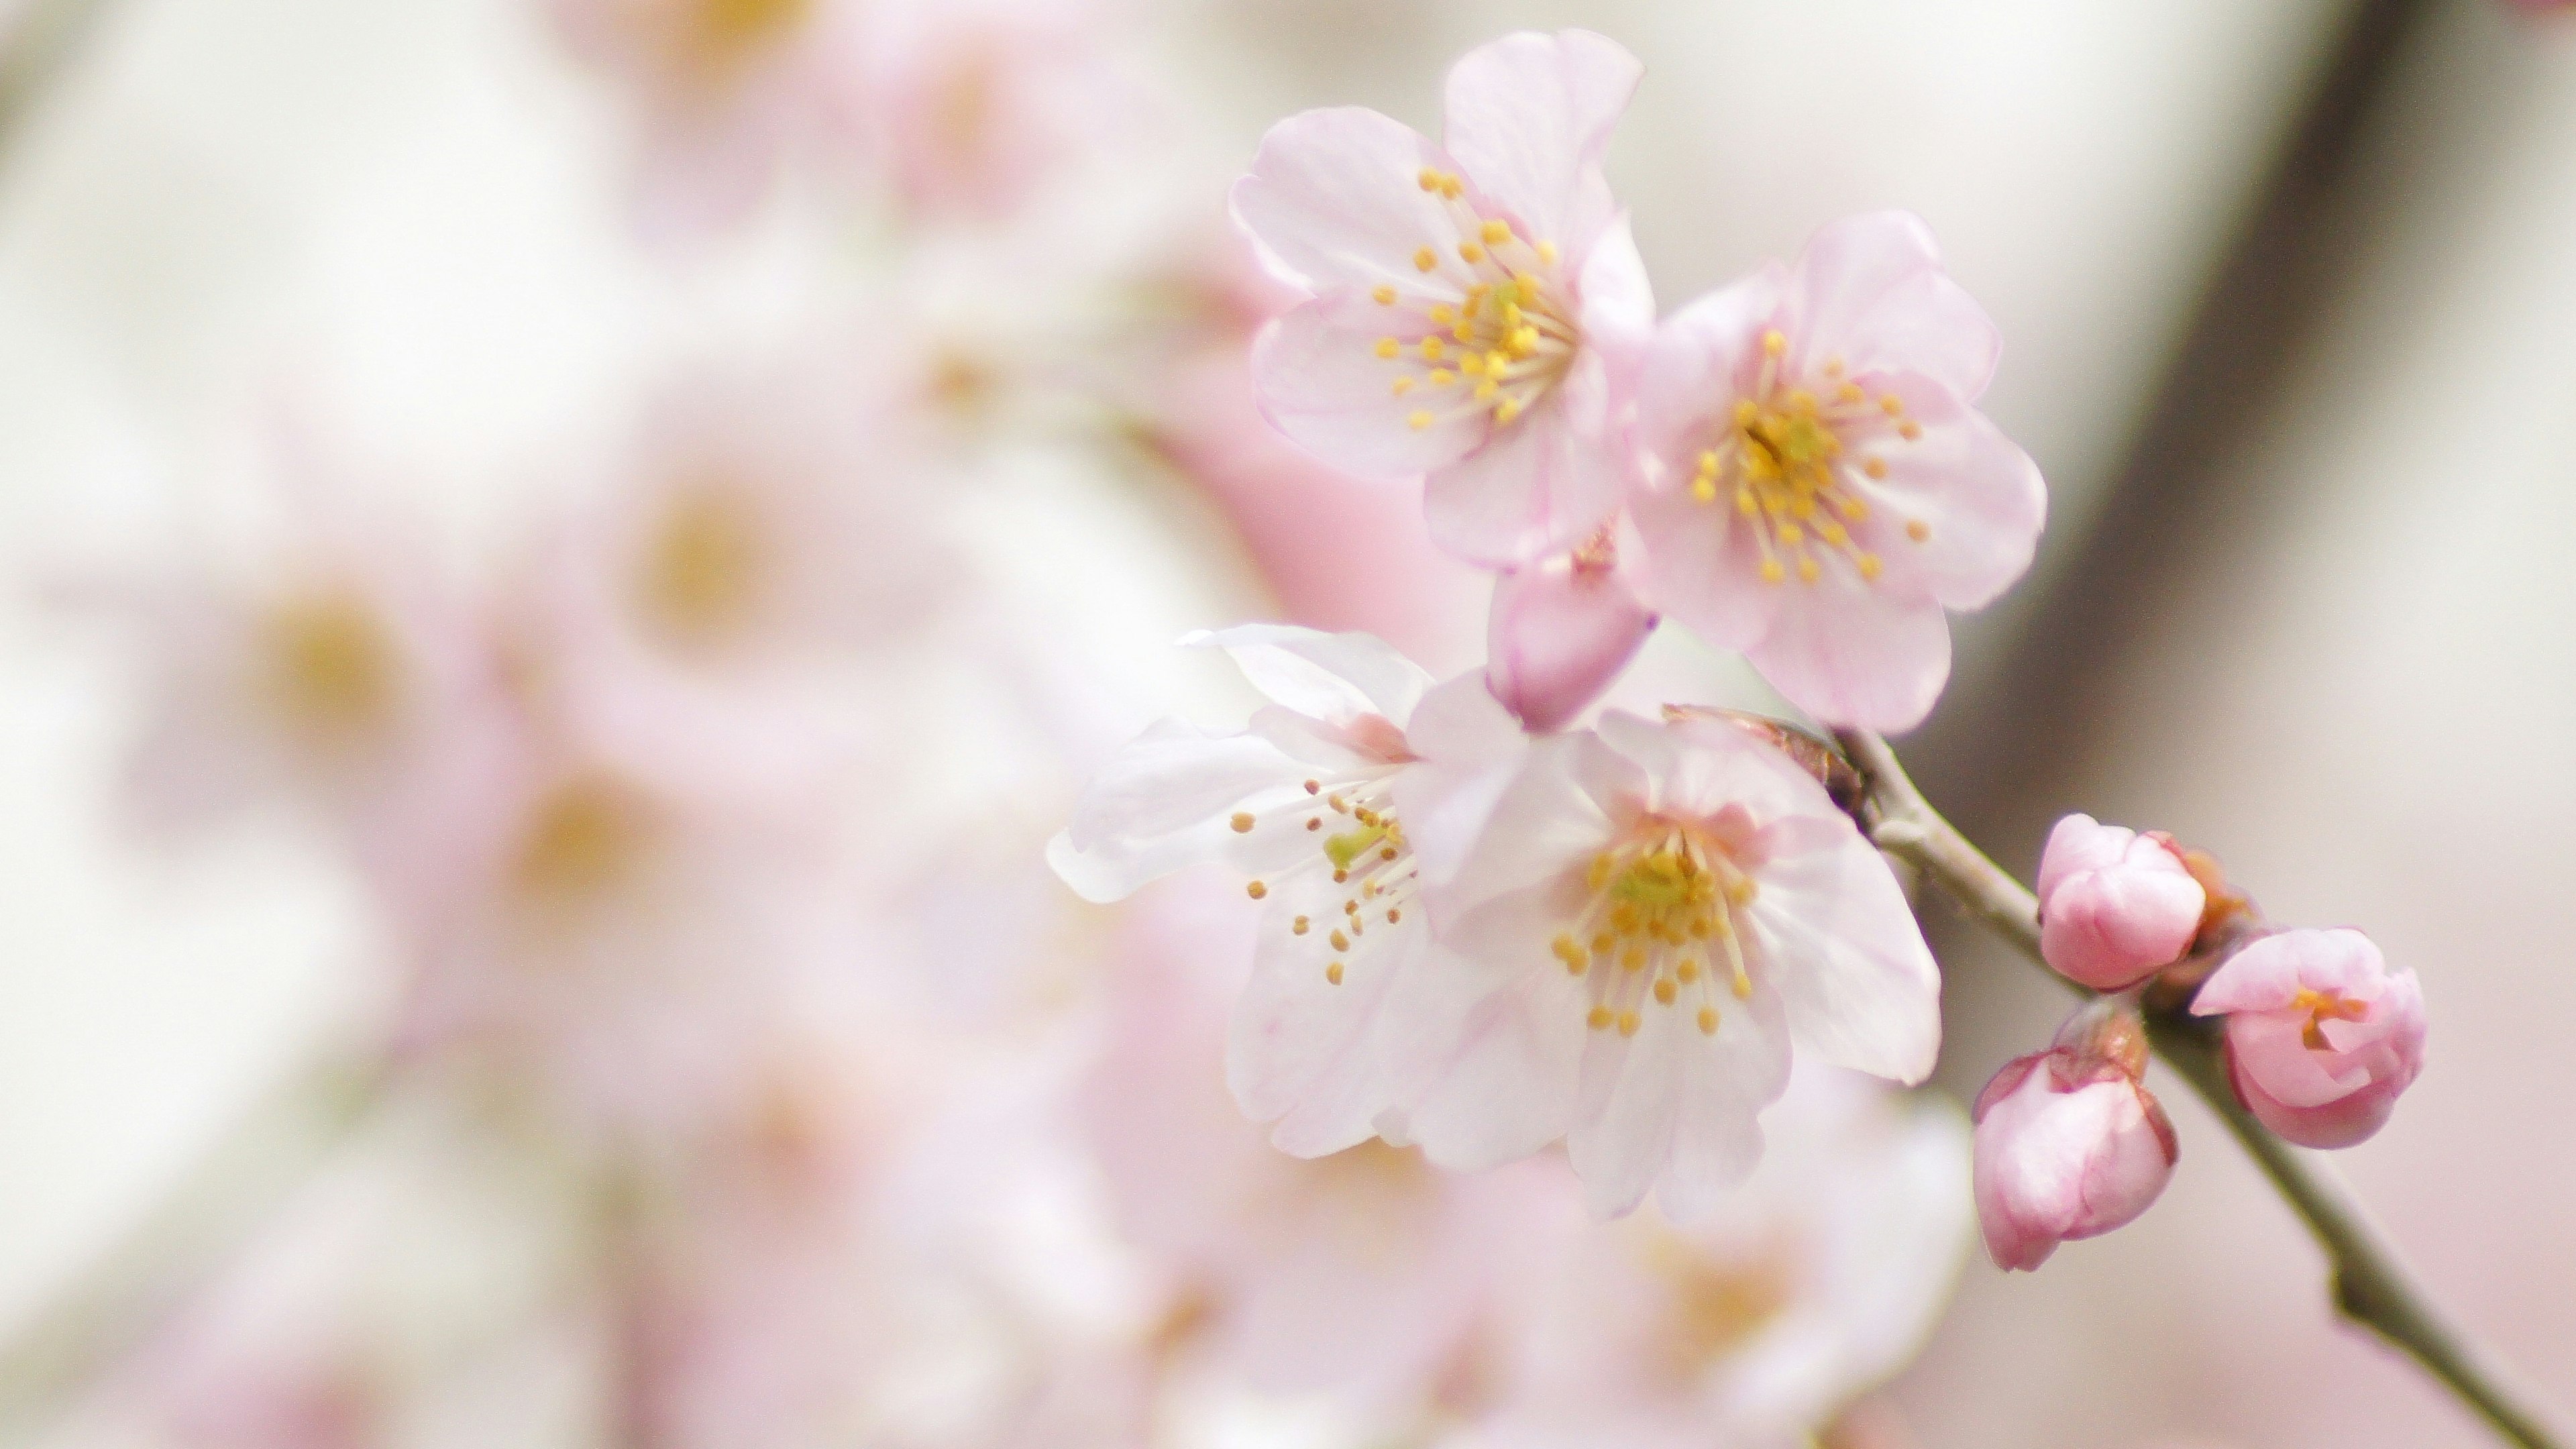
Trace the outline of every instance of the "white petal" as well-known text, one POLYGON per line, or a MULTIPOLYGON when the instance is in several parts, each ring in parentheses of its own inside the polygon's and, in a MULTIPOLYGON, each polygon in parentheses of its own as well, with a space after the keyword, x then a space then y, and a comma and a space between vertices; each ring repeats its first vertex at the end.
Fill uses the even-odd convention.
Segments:
POLYGON ((1255 688, 1278 705, 1319 720, 1341 725, 1373 713, 1402 728, 1433 681, 1428 673, 1385 642, 1365 633, 1329 633, 1291 625, 1247 624, 1223 630, 1195 632, 1178 641, 1185 647, 1213 646, 1224 649, 1255 688))
POLYGON ((1344 951, 1332 950, 1328 934, 1346 926, 1338 892, 1319 876, 1312 887, 1284 893, 1265 914, 1251 978, 1236 1004, 1228 1046, 1227 1080, 1247 1117, 1275 1124, 1271 1142, 1281 1150, 1302 1157, 1321 1156, 1374 1136, 1374 1119, 1391 1104, 1384 1072, 1375 1054, 1373 1030, 1391 987, 1420 956, 1427 936, 1418 918, 1393 925, 1380 918, 1344 951), (1290 922, 1301 913, 1312 923, 1304 936, 1294 933, 1290 922), (1344 973, 1337 985, 1325 973, 1329 961, 1341 961, 1344 973))
POLYGON ((1249 735, 1211 737, 1186 722, 1171 719, 1151 728, 1102 765, 1076 805, 1069 827, 1048 844, 1048 862, 1075 892, 1093 901, 1119 900, 1148 881, 1187 865, 1221 860, 1255 875, 1284 866, 1312 847, 1300 832, 1271 828, 1248 834, 1234 831, 1230 818, 1238 812, 1260 813, 1303 797, 1306 768, 1265 740, 1249 735))
POLYGON ((1780 991, 1798 1048, 1838 1065, 1907 1084, 1923 1081, 1934 1065, 1940 1040, 1939 973, 1888 863, 1845 822, 1845 830, 1825 836, 1831 843, 1772 860, 1757 876, 1758 895, 1749 911, 1763 952, 1763 975, 1780 991))

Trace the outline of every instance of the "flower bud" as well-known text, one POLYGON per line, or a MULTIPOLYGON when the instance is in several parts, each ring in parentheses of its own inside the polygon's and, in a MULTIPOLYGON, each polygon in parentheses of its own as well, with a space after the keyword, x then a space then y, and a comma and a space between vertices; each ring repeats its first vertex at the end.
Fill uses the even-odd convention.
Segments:
POLYGON ((2379 949, 2361 932, 2349 929, 2294 929, 2267 936, 2235 953, 2213 974, 2192 1003, 2194 1015, 2227 1014, 2226 1045, 2231 1078, 2239 1099, 2262 1123, 2287 1141, 2318 1148, 2348 1147, 2376 1133, 2421 1069, 2427 1024, 2420 984, 2412 970, 2388 968, 2379 949))
POLYGON ((2178 1140, 2160 1105, 2138 1080, 2145 1058, 2143 1029, 2127 1003, 2098 1003, 2070 1019, 2049 1051, 2015 1058, 1988 1083, 1975 1105, 1974 1193, 1988 1253, 2000 1268, 2032 1270, 2046 1260, 2060 1242, 2097 1236, 2130 1222, 2160 1195, 2178 1157, 2178 1140))
POLYGON ((1657 617, 1639 601, 1620 571, 1608 528, 1569 554, 1504 572, 1497 581, 1489 623, 1488 689, 1532 731, 1554 730, 1571 721, 1616 679, 1653 629, 1657 617))
POLYGON ((2190 947, 2208 900, 2204 889, 2167 838, 2098 823, 2085 814, 2072 814, 2058 821, 2047 842, 2039 874, 2043 955, 2052 967, 2072 980, 2105 992, 2123 990, 2182 957, 2190 947))

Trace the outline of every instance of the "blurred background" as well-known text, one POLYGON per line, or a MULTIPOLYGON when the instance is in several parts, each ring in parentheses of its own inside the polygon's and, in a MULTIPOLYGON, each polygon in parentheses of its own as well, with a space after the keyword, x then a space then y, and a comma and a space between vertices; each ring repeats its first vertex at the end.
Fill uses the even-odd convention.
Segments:
MULTIPOLYGON (((2576 792, 2576 308, 2576 19, 2489 0, 1614 0, 1584 5, 1448 0, 0 0, 0 1071, 0 1440, 40 1445, 1797 1443, 1997 1449, 2482 1445, 2482 1432, 2406 1364, 2336 1325, 2306 1236, 2178 1083, 2158 1084, 2185 1142, 2175 1186, 2139 1224, 2008 1279, 1969 1249, 1957 1101, 2051 1031, 2063 998, 1969 930, 1940 921, 1949 1045, 1926 1101, 1802 1083, 1783 1160, 1709 1233, 1568 1222, 1552 1167, 1443 1184, 1408 1162, 1282 1168, 1221 1098, 1221 1005, 1250 948, 1233 886, 1184 880, 1117 913, 1078 906, 1038 860, 1088 766, 1158 715, 1241 716, 1241 685, 1174 637, 1255 617, 1378 631, 1444 676, 1481 659, 1486 580, 1430 553, 1415 494, 1333 478, 1263 432, 1241 372, 1250 332, 1283 302, 1228 233, 1222 196, 1269 121, 1308 105, 1367 104, 1431 130, 1447 62, 1507 28, 1584 24, 1649 65, 1609 163, 1666 311, 1855 210, 1915 209, 2006 338, 1989 412, 2041 463, 2053 509, 2033 575, 1973 620, 1942 709, 1904 747, 1929 795, 2019 872, 2064 810, 2165 829, 2218 854, 2280 920, 2363 926, 2422 977, 2436 1024, 2429 1070, 2386 1132, 2337 1161, 2439 1298, 2562 1408, 2576 1402, 2576 1137, 2569 819, 2576 792), (1666 1396, 1686 1426, 1581 1429, 1587 1386, 1539 1388, 1569 1326, 1649 1335, 1678 1302, 1701 1337, 1666 1396), (1660 1287, 1600 1303, 1605 1243, 1660 1287), (1884 1200, 1886 1221, 1820 1223, 1836 1191, 1884 1200)), ((1748 671, 1666 629, 1622 697, 1766 703, 1748 671)))

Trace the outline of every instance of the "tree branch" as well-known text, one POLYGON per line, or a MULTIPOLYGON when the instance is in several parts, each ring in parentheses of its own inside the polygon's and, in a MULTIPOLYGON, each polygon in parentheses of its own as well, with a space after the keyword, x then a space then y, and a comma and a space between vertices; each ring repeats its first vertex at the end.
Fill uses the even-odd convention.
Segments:
MULTIPOLYGON (((2210 1106, 2306 1225, 2327 1258, 2337 1309, 2410 1357, 2507 1440, 2526 1449, 2557 1449, 2557 1441, 2482 1350, 2440 1315, 2331 1170, 2268 1132, 2238 1101, 2227 1079, 2217 1023, 2173 1010, 2149 1011, 2147 1022, 2153 1050, 2210 1106)), ((1924 800, 1884 739, 1867 731, 1836 731, 1836 739, 1864 780, 1871 836, 1884 851, 1907 861, 2056 981, 2084 998, 2095 994, 2047 968, 2041 954, 2036 901, 2030 891, 1986 857, 1924 800)))

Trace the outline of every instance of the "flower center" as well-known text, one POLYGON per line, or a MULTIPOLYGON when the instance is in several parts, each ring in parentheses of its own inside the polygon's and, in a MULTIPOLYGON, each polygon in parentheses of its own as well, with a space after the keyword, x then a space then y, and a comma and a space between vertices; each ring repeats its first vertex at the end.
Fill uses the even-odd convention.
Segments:
POLYGON ((398 674, 397 648, 375 609, 353 590, 335 589, 285 601, 267 615, 264 630, 274 702, 283 713, 316 733, 342 737, 358 735, 381 725, 393 706, 398 674))
POLYGON ((1596 855, 1585 873, 1589 899, 1572 930, 1557 934, 1550 949, 1570 974, 1587 979, 1590 1028, 1633 1035, 1639 1030, 1646 1001, 1669 1008, 1689 1000, 1701 1032, 1714 1035, 1719 1025, 1718 986, 1721 970, 1728 990, 1738 1001, 1751 997, 1752 987, 1735 914, 1755 898, 1755 883, 1706 832, 1684 823, 1648 817, 1621 843, 1596 855))
MULTIPOLYGON (((1229 822, 1236 832, 1248 834, 1258 829, 1298 829, 1313 838, 1315 850, 1273 880, 1285 885, 1327 871, 1340 899, 1338 917, 1297 914, 1290 921, 1290 933, 1330 948, 1323 974, 1331 985, 1343 984, 1347 957, 1373 924, 1390 927, 1400 924, 1417 885, 1417 868, 1401 825, 1389 807, 1394 766, 1376 766, 1329 783, 1321 778, 1304 781, 1304 795, 1260 813, 1238 812, 1229 822)), ((1268 897, 1273 882, 1255 878, 1246 889, 1254 900, 1268 897)))
POLYGON ((512 865, 512 882, 523 896, 543 904, 576 905, 592 900, 638 872, 649 852, 656 832, 652 811, 636 791, 611 776, 584 774, 558 784, 536 803, 512 865))
POLYGON ((2367 1003, 2346 999, 2339 990, 2317 991, 2301 988, 2292 1004, 2292 1010, 2307 1013, 2309 1020, 2302 1032, 2302 1043, 2308 1050, 2323 1051, 2332 1050, 2332 1043, 2323 1035, 2322 1024, 2329 1019, 2360 1021, 2367 1015, 2367 1003))
POLYGON ((704 645, 742 627, 758 602, 761 565, 765 551, 756 518, 728 488, 712 483, 690 488, 672 502, 659 521, 644 557, 638 584, 644 611, 674 639, 704 645))
POLYGON ((694 0, 686 27, 686 46, 693 58, 709 69, 727 69, 796 28, 810 13, 814 0, 694 0))
MULTIPOLYGON (((1906 417, 1903 401, 1891 391, 1873 400, 1859 384, 1844 377, 1840 360, 1829 360, 1823 368, 1827 396, 1783 378, 1781 366, 1787 339, 1776 329, 1763 333, 1764 362, 1753 394, 1736 400, 1724 426, 1698 456, 1690 491, 1704 505, 1727 499, 1757 540, 1764 582, 1782 584, 1793 571, 1807 585, 1821 580, 1827 558, 1837 560, 1864 583, 1876 581, 1884 569, 1883 557, 1867 540, 1882 533, 1869 485, 1887 477, 1888 464, 1881 454, 1866 450, 1856 463, 1847 453, 1846 439, 1867 446, 1884 445, 1890 432, 1900 444, 1920 439, 1921 425, 1906 417)), ((1930 538, 1929 524, 1913 518, 1902 525, 1905 537, 1917 545, 1930 538)))
POLYGON ((1510 426, 1565 377, 1581 339, 1554 243, 1524 237, 1505 219, 1484 216, 1465 200, 1462 178, 1427 168, 1417 178, 1422 190, 1440 196, 1457 221, 1458 241, 1444 249, 1425 244, 1410 259, 1421 281, 1407 287, 1382 283, 1372 293, 1379 305, 1392 309, 1394 328, 1374 345, 1377 356, 1396 366, 1389 391, 1400 398, 1420 391, 1425 405, 1408 414, 1408 425, 1419 431, 1472 413, 1489 412, 1495 425, 1510 426))

